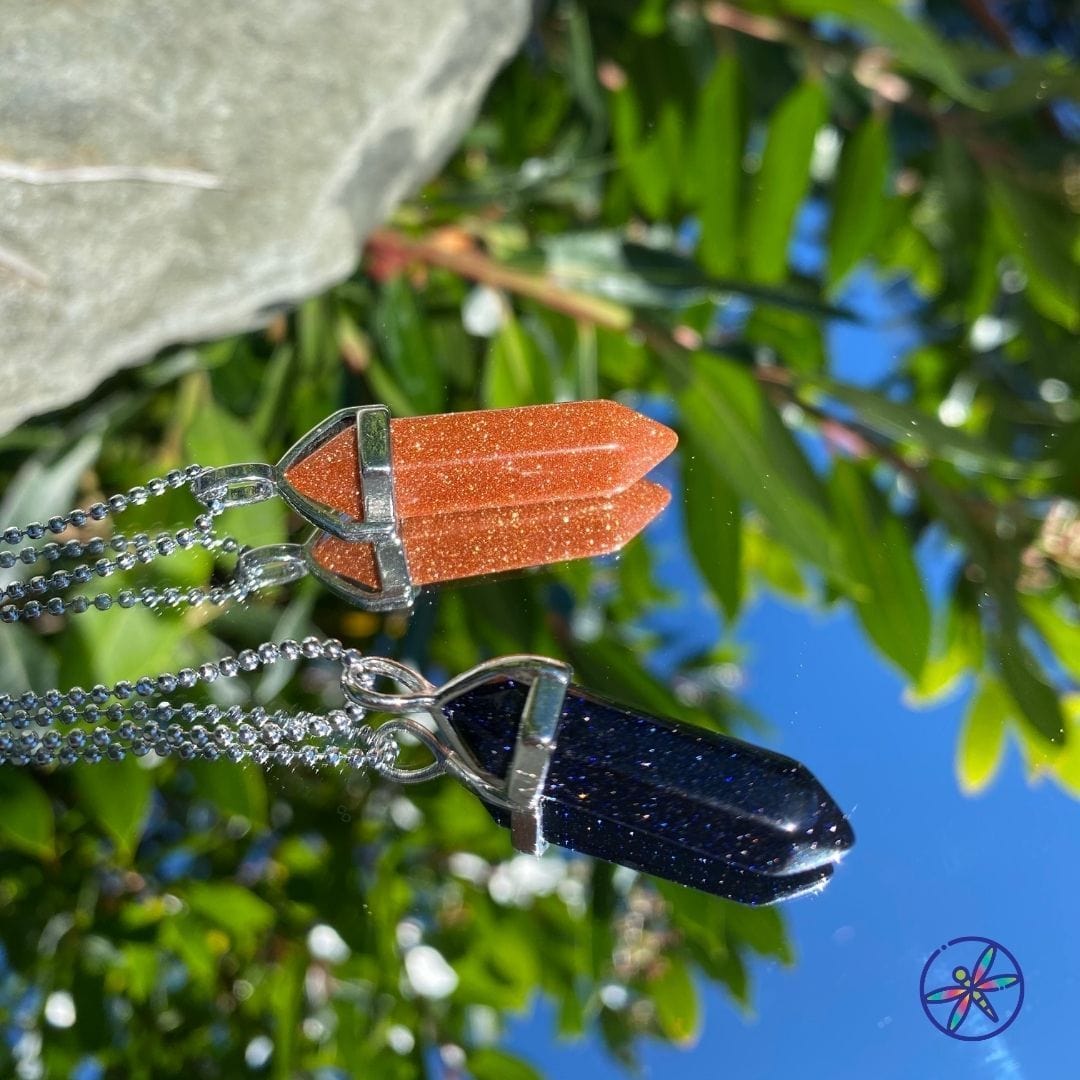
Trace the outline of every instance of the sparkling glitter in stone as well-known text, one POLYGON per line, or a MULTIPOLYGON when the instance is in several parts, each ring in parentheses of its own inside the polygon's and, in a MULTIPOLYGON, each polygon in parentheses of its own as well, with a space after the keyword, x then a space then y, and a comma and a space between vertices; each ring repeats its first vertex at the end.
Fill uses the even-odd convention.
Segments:
MULTIPOLYGON (((666 506, 671 496, 664 488, 643 479, 613 496, 494 508, 463 513, 406 518, 401 524, 401 534, 413 584, 419 585, 494 574, 612 552, 621 548, 666 506)), ((325 534, 314 548, 314 558, 331 572, 373 589, 379 584, 371 544, 347 542, 325 534)))
MULTIPOLYGON (((770 903, 822 887, 832 873, 834 864, 854 843, 854 832, 835 802, 805 766, 782 755, 700 729, 626 709, 572 686, 566 696, 543 798, 543 831, 550 842, 747 904, 770 903)), ((503 679, 468 691, 443 708, 447 717, 486 770, 504 778, 509 767, 528 686, 503 679)), ((493 817, 507 825, 506 811, 489 807, 493 817)))
MULTIPOLYGON (((613 401, 601 400, 395 419, 391 420, 390 431, 396 510, 400 519, 577 498, 611 496, 632 485, 673 450, 678 439, 671 429, 613 401)), ((358 518, 362 516, 355 432, 347 428, 287 470, 285 480, 304 496, 358 518)))

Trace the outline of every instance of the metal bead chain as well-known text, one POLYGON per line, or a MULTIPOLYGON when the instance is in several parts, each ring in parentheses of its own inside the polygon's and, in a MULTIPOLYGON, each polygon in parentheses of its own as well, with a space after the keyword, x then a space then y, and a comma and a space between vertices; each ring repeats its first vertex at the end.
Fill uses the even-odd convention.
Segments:
POLYGON ((160 757, 175 755, 184 760, 225 758, 235 763, 250 760, 258 764, 303 765, 309 767, 344 765, 354 770, 380 769, 394 762, 398 749, 391 739, 364 723, 363 710, 353 706, 321 716, 280 712, 267 716, 244 712, 235 715, 236 727, 221 723, 212 726, 213 715, 197 709, 188 714, 195 722, 188 728, 158 719, 159 710, 152 711, 155 718, 137 726, 129 717, 111 729, 103 724, 73 730, 65 734, 50 727, 43 731, 30 728, 0 731, 0 764, 31 765, 73 764, 78 761, 124 760, 129 753, 140 758, 152 751, 160 757))
POLYGON ((123 760, 129 752, 139 757, 148 753, 214 760, 223 757, 235 762, 251 760, 259 764, 345 765, 354 769, 382 769, 392 764, 398 754, 395 739, 365 724, 363 709, 351 704, 322 716, 307 713, 269 712, 262 706, 221 708, 215 705, 175 704, 161 696, 259 669, 281 661, 328 660, 348 664, 360 656, 337 641, 309 638, 264 644, 215 662, 106 686, 0 696, 0 764, 27 765, 71 764, 77 761, 123 760))
MULTIPOLYGON (((224 586, 206 587, 122 590, 114 596, 103 592, 91 597, 36 599, 121 572, 196 546, 232 554, 239 552, 240 544, 232 537, 214 537, 214 519, 225 507, 220 499, 209 499, 191 527, 150 536, 142 532, 130 538, 120 534, 114 536, 25 546, 17 552, 0 551, 0 570, 13 568, 20 563, 30 566, 41 560, 52 563, 62 560, 101 556, 108 547, 117 555, 21 581, 12 582, 0 591, 0 623, 12 623, 41 617, 80 614, 90 609, 106 610, 115 605, 126 609, 140 604, 148 608, 210 605, 219 606, 245 598, 250 589, 235 580, 224 586)), ((142 505, 151 498, 193 483, 206 471, 200 465, 191 465, 182 470, 175 470, 89 507, 21 527, 10 527, 0 532, 0 542, 12 547, 24 539, 37 540, 49 533, 57 535, 69 528, 121 514, 132 505, 142 505)))
POLYGON ((204 472, 203 466, 190 465, 182 470, 172 470, 163 477, 152 478, 146 484, 133 487, 125 494, 113 495, 103 502, 97 502, 84 509, 73 509, 64 515, 51 517, 47 522, 34 522, 22 527, 12 526, 0 531, 0 542, 9 546, 21 543, 24 539, 37 540, 48 534, 59 535, 70 527, 82 528, 90 521, 100 521, 109 516, 116 516, 133 505, 142 505, 151 498, 188 485, 204 472))

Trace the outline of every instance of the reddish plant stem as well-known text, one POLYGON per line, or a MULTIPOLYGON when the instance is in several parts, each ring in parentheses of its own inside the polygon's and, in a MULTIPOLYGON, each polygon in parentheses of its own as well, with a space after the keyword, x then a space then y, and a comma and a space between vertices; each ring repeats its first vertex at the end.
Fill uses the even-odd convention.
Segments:
MULTIPOLYGON (((369 238, 367 253, 369 262, 378 268, 377 277, 404 270, 411 264, 441 267, 473 282, 526 297, 577 320, 619 332, 636 331, 656 352, 679 359, 693 349, 680 336, 634 316, 629 307, 563 288, 540 275, 505 267, 474 247, 464 233, 455 232, 452 243, 436 239, 411 240, 393 229, 382 229, 369 238)), ((839 419, 798 396, 796 380, 786 367, 755 365, 750 371, 765 388, 774 404, 793 404, 816 421, 823 438, 834 448, 857 458, 878 460, 914 479, 920 470, 886 445, 872 432, 858 424, 839 419)))

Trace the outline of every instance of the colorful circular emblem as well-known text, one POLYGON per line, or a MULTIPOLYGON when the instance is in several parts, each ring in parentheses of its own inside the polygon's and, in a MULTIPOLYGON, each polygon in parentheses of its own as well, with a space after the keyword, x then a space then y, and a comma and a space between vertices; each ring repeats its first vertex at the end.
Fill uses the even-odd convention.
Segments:
POLYGON ((933 953, 924 965, 920 986, 920 998, 923 1009, 931 1023, 946 1035, 962 1041, 982 1041, 998 1035, 1011 1025, 1019 1013, 1024 999, 1024 980, 1019 964, 1008 949, 996 942, 980 937, 959 937, 948 942, 933 953))

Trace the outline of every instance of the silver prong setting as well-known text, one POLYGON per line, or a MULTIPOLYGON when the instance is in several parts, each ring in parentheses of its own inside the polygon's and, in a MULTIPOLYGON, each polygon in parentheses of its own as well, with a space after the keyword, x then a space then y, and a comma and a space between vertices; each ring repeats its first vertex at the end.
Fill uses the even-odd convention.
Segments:
POLYGON ((339 411, 317 426, 290 449, 276 466, 277 486, 283 496, 295 510, 323 531, 345 541, 372 544, 380 587, 374 590, 326 569, 313 557, 321 534, 316 531, 303 546, 311 575, 356 606, 372 611, 406 610, 414 603, 419 591, 412 583, 396 513, 393 483, 390 437, 390 411, 385 405, 372 405, 339 411), (285 477, 289 469, 329 439, 350 426, 355 427, 359 467, 358 481, 363 499, 363 519, 333 511, 295 490, 285 477))

